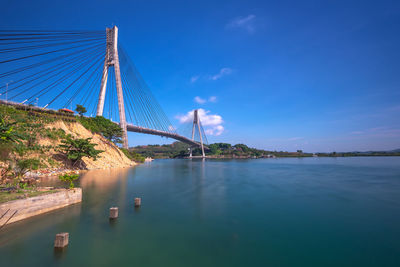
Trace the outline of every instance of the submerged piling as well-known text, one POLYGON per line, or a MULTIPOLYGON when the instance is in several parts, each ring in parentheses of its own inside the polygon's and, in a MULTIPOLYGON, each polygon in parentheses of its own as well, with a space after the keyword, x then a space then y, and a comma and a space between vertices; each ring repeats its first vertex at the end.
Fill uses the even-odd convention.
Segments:
POLYGON ((54 246, 56 248, 63 248, 67 246, 69 242, 69 233, 63 232, 65 233, 61 233, 57 234, 56 235, 54 246))
POLYGON ((141 198, 135 198, 134 201, 134 206, 136 207, 140 207, 141 205, 141 198))
POLYGON ((110 219, 114 219, 118 218, 118 207, 111 207, 109 213, 109 217, 110 219))

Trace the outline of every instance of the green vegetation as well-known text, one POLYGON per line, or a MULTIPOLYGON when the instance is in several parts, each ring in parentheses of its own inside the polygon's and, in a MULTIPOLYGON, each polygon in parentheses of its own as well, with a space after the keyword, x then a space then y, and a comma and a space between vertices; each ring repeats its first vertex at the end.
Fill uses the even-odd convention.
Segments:
MULTIPOLYGON (((214 158, 264 158, 287 157, 338 157, 361 156, 400 156, 400 150, 375 152, 353 152, 339 153, 335 152, 329 153, 315 153, 317 154, 303 152, 302 150, 297 150, 296 152, 274 151, 263 150, 249 147, 247 145, 241 144, 232 145, 228 143, 216 143, 208 145, 206 152, 206 156, 214 158)), ((176 142, 169 145, 156 145, 138 146, 130 149, 133 151, 146 157, 159 158, 183 158, 189 156, 189 146, 180 142, 176 142)), ((201 156, 201 149, 196 147, 193 151, 193 156, 201 156)))
POLYGON ((15 142, 20 142, 20 139, 23 137, 17 133, 16 132, 14 129, 14 124, 16 124, 16 122, 12 123, 6 123, 2 116, 0 114, 0 139, 2 143, 15 142))
POLYGON ((96 133, 100 134, 112 142, 116 144, 118 144, 122 143, 122 137, 123 133, 122 130, 119 125, 101 116, 98 116, 94 118, 84 117, 80 117, 78 120, 84 127, 94 133, 96 133))
POLYGON ((67 173, 63 175, 59 175, 59 178, 61 181, 69 183, 69 188, 72 189, 75 187, 74 183, 73 181, 77 180, 79 177, 79 175, 74 173, 67 173))
POLYGON ((45 128, 44 125, 54 121, 54 118, 46 117, 47 116, 39 117, 35 116, 28 111, 20 110, 10 106, 0 105, 0 146, 2 151, 0 154, 0 161, 6 161, 10 160, 10 155, 14 152, 21 156, 29 152, 43 152, 44 147, 39 145, 37 141, 39 136, 54 135, 61 135, 60 132, 54 132, 53 130, 45 128))
POLYGON ((138 163, 143 163, 145 161, 145 157, 144 157, 141 155, 132 150, 124 149, 126 148, 121 148, 121 151, 131 160, 138 163))
POLYGON ((78 162, 81 166, 83 157, 92 158, 95 160, 97 160, 99 154, 105 151, 95 149, 96 144, 90 142, 91 138, 82 139, 78 138, 74 138, 70 135, 67 135, 65 139, 61 140, 61 144, 58 147, 60 152, 64 153, 68 159, 72 161, 74 167, 78 162))
POLYGON ((87 112, 86 108, 83 106, 78 104, 77 106, 76 104, 76 108, 75 111, 78 112, 79 115, 82 116, 83 116, 83 114, 87 112))
MULTIPOLYGON (((255 158, 266 157, 289 156, 295 156, 299 157, 312 156, 312 154, 306 153, 301 153, 295 152, 291 153, 285 152, 268 151, 251 148, 243 144, 239 144, 233 145, 226 143, 216 143, 208 145, 209 149, 205 151, 207 157, 224 158, 255 158)), ((130 149, 146 157, 159 158, 181 158, 189 156, 189 146, 183 143, 179 142, 174 142, 173 144, 167 145, 156 145, 138 146, 130 149)), ((201 149, 196 147, 193 151, 193 156, 201 156, 201 149)))
POLYGON ((146 158, 146 157, 157 158, 178 158, 185 157, 189 153, 188 151, 189 147, 188 145, 181 142, 174 142, 173 144, 167 145, 156 145, 138 146, 130 149, 130 151, 133 151, 141 155, 146 158))
POLYGON ((31 158, 29 159, 21 159, 17 161, 16 167, 14 170, 14 172, 19 179, 23 177, 27 172, 31 170, 35 170, 39 169, 40 165, 40 160, 31 158))
POLYGON ((63 129, 49 128, 45 128, 41 133, 41 137, 44 137, 48 138, 52 140, 57 140, 62 139, 66 137, 66 134, 64 130, 63 129))
POLYGON ((54 189, 42 190, 37 190, 37 188, 35 187, 27 187, 23 189, 15 189, 7 187, 1 187, 0 185, 0 203, 2 203, 14 200, 37 196, 56 192, 58 190, 54 189))

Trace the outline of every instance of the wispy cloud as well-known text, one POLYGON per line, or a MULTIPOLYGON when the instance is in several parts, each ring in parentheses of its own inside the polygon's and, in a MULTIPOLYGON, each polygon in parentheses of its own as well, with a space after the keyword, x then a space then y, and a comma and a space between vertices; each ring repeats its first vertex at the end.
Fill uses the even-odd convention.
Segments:
MULTIPOLYGON (((208 135, 212 135, 217 136, 221 135, 224 131, 225 130, 222 124, 224 123, 224 122, 221 116, 217 114, 211 114, 211 112, 203 109, 198 109, 198 115, 205 132, 208 135)), ((194 110, 192 110, 183 115, 178 115, 174 118, 178 119, 181 124, 186 123, 192 123, 193 121, 194 114, 194 110)))
POLYGON ((246 30, 249 33, 254 33, 255 31, 255 20, 256 16, 254 14, 250 14, 250 15, 243 17, 238 17, 232 20, 228 23, 226 27, 229 28, 238 28, 246 30))
POLYGON ((383 137, 381 138, 388 137, 400 137, 400 129, 399 129, 388 127, 382 126, 384 127, 379 127, 371 128, 363 130, 350 132, 350 135, 364 136, 367 137, 383 137))
POLYGON ((208 101, 207 100, 202 98, 198 96, 197 95, 194 99, 195 102, 199 104, 204 104, 208 101))
POLYGON ((213 75, 209 78, 212 80, 217 80, 224 76, 231 74, 233 70, 231 68, 225 67, 220 70, 218 74, 213 75))
POLYGON ((213 103, 217 102, 217 97, 215 96, 210 96, 208 100, 208 101, 213 103))
POLYGON ((197 96, 195 97, 194 98, 194 102, 198 103, 199 104, 204 104, 208 102, 213 103, 217 102, 217 97, 215 96, 211 96, 207 99, 199 97, 201 96, 197 96))
POLYGON ((198 80, 200 76, 198 74, 197 76, 193 76, 190 78, 190 82, 193 83, 194 83, 198 80))

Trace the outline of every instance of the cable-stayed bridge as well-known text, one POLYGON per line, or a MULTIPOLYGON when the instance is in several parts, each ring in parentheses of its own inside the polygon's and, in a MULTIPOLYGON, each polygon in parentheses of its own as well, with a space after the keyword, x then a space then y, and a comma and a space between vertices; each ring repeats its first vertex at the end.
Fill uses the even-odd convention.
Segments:
POLYGON ((123 131, 123 147, 128 148, 127 131, 172 138, 188 144, 193 148, 199 146, 204 154, 203 140, 207 140, 199 118, 194 111, 192 132, 191 136, 187 137, 178 133, 171 123, 126 52, 118 40, 118 28, 114 26, 103 31, 53 31, 31 30, 0 30, 0 97, 3 103, 16 103, 39 107, 43 109, 73 109, 78 104, 86 107, 90 116, 104 116, 119 124, 123 131))

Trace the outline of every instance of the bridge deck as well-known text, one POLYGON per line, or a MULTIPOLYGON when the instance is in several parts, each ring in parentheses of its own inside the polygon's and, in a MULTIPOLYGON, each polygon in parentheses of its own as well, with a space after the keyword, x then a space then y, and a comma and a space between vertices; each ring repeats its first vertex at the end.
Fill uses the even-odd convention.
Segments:
MULTIPOLYGON (((136 126, 131 124, 127 124, 127 131, 134 132, 154 135, 168 137, 180 141, 189 145, 193 147, 200 147, 201 145, 200 143, 192 140, 188 138, 175 133, 173 133, 157 130, 136 126)), ((75 119, 75 115, 61 113, 55 110, 41 108, 39 107, 35 107, 10 101, 0 100, 0 104, 8 105, 13 106, 19 109, 26 109, 35 111, 39 113, 48 113, 58 115, 68 116, 75 119)), ((204 146, 205 149, 208 149, 208 146, 204 146)))
MULTIPOLYGON (((190 145, 193 147, 200 147, 201 145, 200 143, 192 140, 188 138, 175 133, 173 133, 157 130, 146 128, 141 127, 130 124, 127 124, 127 130, 131 132, 134 132, 148 134, 162 136, 174 139, 190 145)), ((207 150, 209 148, 205 146, 204 146, 207 150)))

